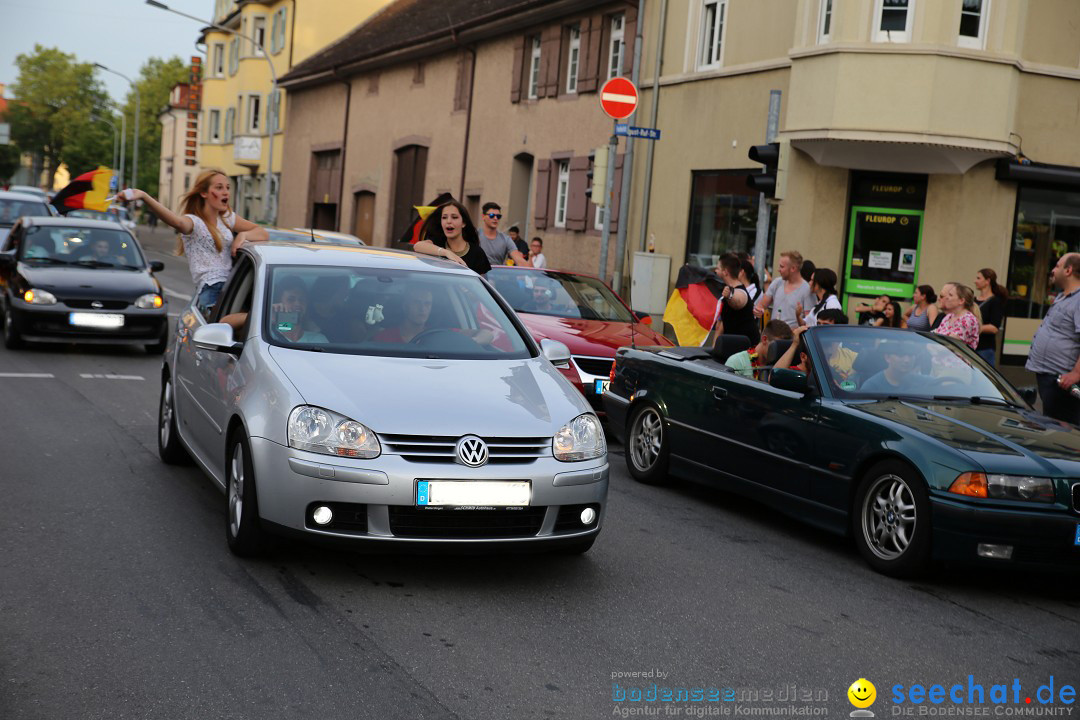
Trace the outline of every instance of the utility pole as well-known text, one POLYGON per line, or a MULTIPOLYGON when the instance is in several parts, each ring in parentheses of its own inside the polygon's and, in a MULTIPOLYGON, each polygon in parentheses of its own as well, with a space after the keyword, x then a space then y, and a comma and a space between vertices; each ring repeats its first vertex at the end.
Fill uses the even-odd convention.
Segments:
MULTIPOLYGON (((754 252, 754 260, 755 268, 762 276, 767 249, 770 227, 770 208, 764 193, 760 193, 754 252)), ((778 129, 781 100, 781 90, 774 89, 770 91, 770 97, 766 133, 766 143, 775 142, 778 129)))
MULTIPOLYGON (((624 159, 616 247, 616 254, 613 281, 613 289, 617 294, 621 293, 621 285, 623 277, 629 216, 630 197, 632 182, 635 141, 633 137, 628 137, 626 143, 626 151, 624 159)), ((639 81, 643 32, 642 31, 645 19, 645 0, 639 0, 631 79, 634 86, 638 86, 639 81)))
POLYGON ((608 150, 608 164, 605 185, 605 196, 606 202, 604 207, 602 229, 599 268, 598 275, 601 279, 606 281, 609 238, 611 222, 611 209, 613 201, 617 143, 618 139, 614 127, 609 141, 608 150))

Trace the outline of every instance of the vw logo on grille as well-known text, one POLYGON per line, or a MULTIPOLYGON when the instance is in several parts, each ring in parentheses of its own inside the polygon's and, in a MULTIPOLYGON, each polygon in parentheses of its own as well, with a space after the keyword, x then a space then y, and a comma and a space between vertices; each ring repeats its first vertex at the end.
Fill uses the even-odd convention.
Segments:
POLYGON ((96 300, 91 302, 91 307, 95 309, 101 309, 104 307, 102 302, 96 300))
POLYGON ((472 467, 479 467, 484 465, 488 462, 489 456, 488 448, 486 444, 481 438, 474 436, 465 436, 460 439, 457 444, 456 449, 457 456, 463 464, 472 467))

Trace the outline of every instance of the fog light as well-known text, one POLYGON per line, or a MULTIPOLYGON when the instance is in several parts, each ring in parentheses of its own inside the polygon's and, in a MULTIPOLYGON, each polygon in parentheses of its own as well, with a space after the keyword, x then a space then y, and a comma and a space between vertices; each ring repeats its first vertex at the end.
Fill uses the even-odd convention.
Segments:
POLYGON ((596 518, 596 513, 594 509, 590 508, 586 508, 581 512, 580 519, 582 524, 587 526, 592 524, 596 518))
POLYGON ((1013 546, 1006 545, 988 544, 981 543, 977 545, 977 555, 986 558, 1010 560, 1013 552, 1013 546))
POLYGON ((333 520, 333 514, 330 508, 325 506, 320 506, 315 509, 313 513, 313 519, 316 524, 321 525, 327 525, 333 520))

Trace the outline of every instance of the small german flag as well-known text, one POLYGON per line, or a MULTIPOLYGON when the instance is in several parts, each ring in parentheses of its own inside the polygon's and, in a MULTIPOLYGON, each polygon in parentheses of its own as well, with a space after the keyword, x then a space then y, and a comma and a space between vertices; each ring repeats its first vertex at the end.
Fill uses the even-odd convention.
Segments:
POLYGON ((420 239, 420 233, 425 221, 436 208, 441 205, 454 199, 450 193, 443 192, 427 205, 421 206, 413 206, 416 213, 413 221, 407 228, 399 239, 398 243, 407 243, 414 246, 420 239))
POLYGON ((54 196, 52 203, 62 215, 72 210, 77 209, 89 209, 103 212, 107 211, 110 204, 107 199, 113 170, 100 165, 97 169, 78 176, 54 196))
POLYGON ((714 272, 687 264, 680 269, 676 282, 676 287, 668 301, 663 318, 664 322, 669 323, 673 328, 680 346, 700 346, 706 339, 718 316, 723 283, 714 272))

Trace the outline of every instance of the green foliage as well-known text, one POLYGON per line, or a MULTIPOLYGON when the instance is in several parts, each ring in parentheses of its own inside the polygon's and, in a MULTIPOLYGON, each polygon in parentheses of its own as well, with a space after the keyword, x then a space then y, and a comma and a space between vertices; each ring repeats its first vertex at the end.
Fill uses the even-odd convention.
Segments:
MULTIPOLYGON (((175 56, 169 59, 150 58, 142 67, 136 81, 140 95, 139 140, 139 168, 135 186, 153 196, 157 197, 160 165, 161 126, 158 117, 163 108, 167 106, 171 89, 175 84, 189 81, 189 66, 180 58, 175 56)), ((123 111, 127 119, 127 147, 130 159, 134 134, 135 104, 135 94, 132 90, 126 98, 123 111)))
POLYGON ((12 139, 22 150, 42 154, 50 169, 50 186, 58 164, 67 163, 73 175, 92 169, 101 158, 109 165, 112 154, 112 132, 106 125, 104 133, 89 120, 91 113, 109 117, 107 95, 101 82, 95 78, 93 64, 76 62, 75 57, 56 49, 35 45, 33 53, 17 55, 18 78, 12 89, 15 99, 9 102, 7 118, 11 125, 12 139), (86 162, 93 163, 90 167, 81 167, 86 162))
POLYGON ((7 182, 10 178, 18 169, 20 165, 20 150, 13 144, 0 145, 0 184, 7 182))

